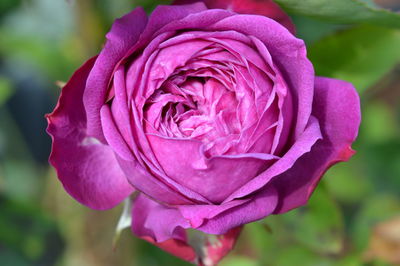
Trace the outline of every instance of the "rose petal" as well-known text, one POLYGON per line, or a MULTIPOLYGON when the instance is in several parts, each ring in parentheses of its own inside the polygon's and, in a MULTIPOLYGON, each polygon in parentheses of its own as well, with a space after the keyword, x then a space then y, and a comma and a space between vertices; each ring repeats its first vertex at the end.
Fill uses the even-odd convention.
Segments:
POLYGON ((96 139, 89 137, 86 133, 86 115, 82 101, 82 96, 84 91, 87 78, 94 64, 96 58, 92 58, 79 69, 75 73, 67 84, 63 89, 58 103, 53 113, 47 115, 48 125, 47 131, 52 137, 53 141, 52 152, 50 156, 50 162, 57 170, 58 177, 63 184, 68 193, 81 203, 95 209, 105 209, 112 208, 134 191, 127 181, 116 160, 113 152, 109 147, 102 144, 96 139))
POLYGON ((234 247, 243 227, 237 227, 232 229, 225 234, 216 236, 216 241, 211 241, 213 242, 208 241, 206 247, 206 255, 201 260, 202 264, 206 266, 218 265, 218 262, 224 258, 234 247))
POLYGON ((171 238, 178 239, 182 241, 186 241, 186 235, 183 229, 186 229, 190 227, 188 221, 183 218, 178 210, 174 208, 168 208, 148 198, 140 193, 134 201, 132 213, 133 220, 132 221, 132 229, 135 234, 141 237, 144 236, 150 236, 157 242, 163 242, 171 238))
POLYGON ((200 2, 195 4, 184 6, 186 7, 166 6, 159 6, 155 8, 150 17, 147 25, 138 42, 130 48, 126 55, 127 57, 140 48, 145 48, 138 60, 134 62, 128 71, 128 77, 127 84, 128 94, 137 94, 137 92, 131 92, 132 88, 140 87, 141 81, 143 84, 143 79, 146 79, 149 74, 143 74, 145 66, 148 61, 149 57, 153 56, 153 53, 160 43, 172 35, 174 29, 165 29, 171 26, 173 26, 180 21, 191 14, 207 10, 206 6, 200 2))
POLYGON ((151 14, 148 25, 145 30, 141 38, 141 41, 149 41, 145 39, 151 38, 152 40, 154 37, 159 35, 159 32, 165 32, 167 31, 162 29, 170 24, 180 20, 192 14, 200 12, 207 10, 205 5, 199 1, 196 2, 190 5, 187 5, 183 7, 179 7, 167 5, 161 5, 157 6, 151 14))
MULTIPOLYGON (((232 228, 246 224, 255 221, 259 220, 273 213, 277 206, 278 202, 278 191, 272 186, 267 186, 259 192, 251 197, 251 200, 248 201, 239 206, 225 210, 211 219, 207 220, 200 226, 195 228, 209 234, 223 234, 232 228)), ((222 203, 221 208, 225 205, 222 203)))
POLYGON ((239 199, 235 200, 219 205, 182 205, 177 207, 180 211, 182 215, 186 219, 190 222, 191 227, 197 228, 204 224, 207 220, 211 219, 220 214, 228 210, 246 203, 251 199, 239 199))
MULTIPOLYGON (((143 52, 139 58, 133 62, 128 71, 128 77, 127 84, 128 94, 137 95, 144 95, 145 88, 147 85, 147 81, 150 75, 150 67, 156 56, 155 52, 159 47, 160 44, 173 36, 175 31, 182 30, 194 27, 199 28, 205 27, 233 14, 223 10, 207 10, 203 3, 199 3, 192 5, 183 7, 171 6, 158 6, 153 12, 149 20, 149 24, 146 28, 139 41, 128 53, 132 53, 137 49, 144 45, 146 46, 143 52), (162 28, 157 28, 161 24, 162 28), (202 16, 198 15, 200 14, 205 14, 202 16), (137 91, 130 91, 134 89, 137 91), (152 41, 146 44, 150 40, 152 41)), ((143 102, 139 99, 135 99, 138 106, 143 102)))
POLYGON ((160 163, 167 176, 174 180, 180 185, 198 193, 210 201, 215 203, 219 203, 225 200, 231 193, 245 184, 259 172, 269 165, 271 160, 277 159, 276 157, 267 155, 255 154, 251 154, 248 156, 221 156, 208 159, 202 153, 202 143, 194 140, 176 139, 165 138, 157 135, 148 135, 149 141, 154 151, 155 156, 160 163), (217 185, 215 184, 223 184, 224 189, 217 185))
POLYGON ((141 238, 156 246, 169 253, 173 255, 186 261, 194 263, 197 261, 196 256, 195 250, 185 241, 180 240, 176 239, 169 239, 163 242, 158 243, 154 241, 154 239, 148 236, 142 236, 141 238))
POLYGON ((178 257, 198 265, 216 265, 234 246, 241 231, 241 227, 237 227, 230 230, 225 235, 213 236, 202 235, 200 238, 190 240, 188 235, 183 228, 189 228, 188 223, 181 215, 177 209, 164 206, 140 194, 134 201, 132 212, 132 230, 134 234, 147 241, 178 257))
POLYGON ((117 157, 118 161, 121 168, 125 174, 130 183, 138 190, 153 198, 161 200, 166 203, 171 205, 188 204, 193 204, 192 200, 183 195, 173 188, 161 181, 150 173, 149 171, 142 166, 135 160, 131 161, 127 161, 118 156, 117 157))
POLYGON ((221 20, 207 28, 210 30, 235 30, 244 34, 252 35, 264 43, 274 60, 274 64, 279 68, 288 86, 293 97, 293 104, 297 109, 297 121, 295 121, 294 136, 296 140, 304 131, 308 123, 311 112, 314 90, 314 70, 311 62, 307 59, 304 41, 296 38, 278 23, 271 19, 262 16, 242 15, 234 15, 221 20))
POLYGON ((83 98, 84 105, 87 113, 88 134, 104 142, 105 142, 101 126, 100 117, 100 109, 105 102, 111 77, 117 67, 118 63, 132 46, 136 43, 145 27, 147 23, 147 16, 142 8, 137 8, 121 18, 116 20, 113 25, 110 32, 106 35, 107 41, 103 49, 100 53, 87 80, 87 83, 83 98))
POLYGON ((113 87, 115 94, 114 98, 112 100, 111 109, 114 120, 124 140, 133 151, 134 144, 134 140, 132 134, 131 115, 128 100, 127 92, 125 74, 126 76, 126 69, 122 64, 116 71, 113 77, 113 87))
POLYGON ((135 160, 129 147, 126 142, 122 137, 120 133, 118 128, 116 127, 116 123, 111 113, 110 107, 108 105, 104 105, 100 110, 101 116, 101 121, 104 135, 107 141, 108 145, 121 157, 126 160, 135 160))
POLYGON ((100 110, 100 114, 103 132, 108 145, 111 146, 118 155, 126 160, 138 160, 138 155, 135 149, 134 139, 132 135, 131 116, 127 100, 125 81, 125 69, 123 66, 119 66, 113 77, 113 84, 114 96, 112 100, 111 107, 109 103, 104 104, 100 110))
MULTIPOLYGON (((238 13, 245 14, 254 14, 266 16, 273 19, 281 24, 294 34, 296 33, 295 27, 290 17, 275 3, 271 0, 213 0, 201 0, 206 4, 208 8, 219 8, 231 10, 238 13)), ((175 0, 174 3, 180 5, 194 3, 200 0, 175 0)))
POLYGON ((315 87, 315 95, 313 107, 313 113, 318 119, 320 123, 323 139, 317 142, 310 152, 301 157, 288 171, 279 176, 275 177, 273 182, 280 194, 281 201, 275 213, 281 213, 300 206, 306 203, 322 176, 329 167, 338 162, 348 160, 354 153, 350 146, 357 136, 360 122, 360 106, 359 97, 352 84, 343 81, 326 78, 316 78, 315 87))
POLYGON ((226 202, 230 201, 236 198, 240 198, 246 196, 263 187, 271 181, 271 179, 293 167, 294 164, 301 156, 310 151, 313 146, 321 137, 321 133, 319 123, 315 117, 311 117, 310 121, 306 129, 294 145, 284 155, 281 159, 276 162, 264 172, 259 175, 251 180, 246 184, 241 187, 227 198, 225 201, 226 202))

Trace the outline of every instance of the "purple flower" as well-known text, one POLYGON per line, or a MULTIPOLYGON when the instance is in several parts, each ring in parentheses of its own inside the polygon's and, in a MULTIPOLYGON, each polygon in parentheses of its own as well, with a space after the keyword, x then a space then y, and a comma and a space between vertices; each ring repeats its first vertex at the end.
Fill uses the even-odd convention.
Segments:
POLYGON ((242 225, 261 219, 269 215, 282 213, 305 204, 325 171, 333 164, 349 159, 353 154, 351 146, 356 137, 360 121, 359 98, 353 86, 347 82, 315 76, 313 66, 307 58, 305 44, 278 22, 264 16, 238 13, 222 9, 210 9, 200 2, 188 5, 157 7, 150 17, 140 8, 115 21, 102 52, 79 68, 63 89, 58 104, 52 114, 48 115, 48 131, 54 140, 50 161, 68 193, 81 203, 91 208, 103 210, 113 207, 136 191, 141 193, 134 199, 132 229, 135 234, 158 245, 176 255, 191 261, 200 260, 188 244, 185 229, 192 228, 210 234, 226 234, 224 251, 209 252, 213 262, 218 261, 233 245, 242 225))

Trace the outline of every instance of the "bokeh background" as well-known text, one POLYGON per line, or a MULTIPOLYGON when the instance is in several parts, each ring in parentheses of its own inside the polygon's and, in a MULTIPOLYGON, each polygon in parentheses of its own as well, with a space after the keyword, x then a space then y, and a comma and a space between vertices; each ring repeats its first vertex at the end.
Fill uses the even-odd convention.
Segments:
MULTIPOLYGON (((112 21, 138 5, 142 5, 149 12, 158 4, 169 1, 135 0, 0 0, 0 266, 36 266, 180 265, 189 265, 134 237, 129 230, 125 230, 115 247, 113 243, 115 229, 123 206, 104 212, 93 211, 77 203, 63 190, 47 160, 50 150, 50 138, 46 135, 44 114, 52 111, 60 91, 60 84, 67 81, 77 67, 100 50, 112 21)), ((358 153, 348 162, 335 166, 328 172, 307 206, 280 216, 274 216, 246 226, 235 249, 220 265, 226 266, 287 265, 328 265, 400 265, 400 30, 400 15, 398 23, 377 23, 373 20, 357 20, 348 16, 339 20, 331 17, 326 19, 315 10, 311 17, 305 12, 295 12, 288 6, 298 30, 298 36, 306 41, 310 58, 315 66, 317 74, 344 79, 354 83, 361 95, 363 119, 358 140, 354 146, 358 153)), ((400 1, 381 0, 374 3, 395 12, 400 10, 400 1)), ((372 0, 359 0, 372 5, 372 0)))

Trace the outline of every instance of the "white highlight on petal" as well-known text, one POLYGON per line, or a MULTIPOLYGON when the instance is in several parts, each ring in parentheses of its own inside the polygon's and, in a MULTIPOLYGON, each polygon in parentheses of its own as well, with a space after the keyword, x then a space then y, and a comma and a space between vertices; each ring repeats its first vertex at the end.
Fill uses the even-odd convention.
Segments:
POLYGON ((82 146, 97 145, 102 144, 97 138, 93 137, 86 137, 82 140, 81 144, 82 146))

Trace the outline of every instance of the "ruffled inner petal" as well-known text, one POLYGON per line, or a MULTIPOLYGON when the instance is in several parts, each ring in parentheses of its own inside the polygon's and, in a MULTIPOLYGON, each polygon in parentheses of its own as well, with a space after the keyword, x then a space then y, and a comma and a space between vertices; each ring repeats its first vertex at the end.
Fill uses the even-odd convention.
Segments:
POLYGON ((263 57, 258 54, 252 39, 242 34, 234 32, 187 32, 159 43, 147 62, 146 69, 155 71, 149 74, 145 71, 146 82, 142 81, 141 85, 147 85, 144 95, 136 95, 137 99, 138 110, 144 110, 143 115, 147 128, 151 127, 155 131, 151 133, 167 137, 199 140, 203 142, 204 155, 208 158, 220 155, 245 153, 251 151, 271 153, 272 147, 271 139, 275 136, 279 115, 279 109, 277 95, 274 91, 274 82, 276 78, 276 72, 263 57), (262 142, 258 141, 262 135, 267 141, 262 142), (142 108, 140 100, 146 99, 142 108), (257 140, 257 149, 253 140, 257 140))
MULTIPOLYGON (((189 31, 173 36, 169 33, 159 36, 146 48, 141 56, 133 61, 126 74, 127 97, 131 100, 134 121, 143 123, 131 126, 138 137, 143 165, 152 169, 156 175, 170 184, 175 182, 198 193, 202 197, 216 203, 221 202, 234 191, 269 167, 275 160, 279 159, 279 155, 274 153, 274 140, 278 139, 279 128, 282 123, 281 106, 284 101, 286 84, 276 85, 277 81, 282 80, 269 55, 261 56, 259 44, 255 45, 254 39, 236 32, 205 32, 189 31), (226 177, 227 168, 234 170, 239 158, 244 161, 243 169, 254 169, 254 171, 241 171, 238 175, 226 177), (223 192, 210 189, 220 178, 229 188, 223 192), (195 157, 187 167, 182 167, 189 153, 195 157), (180 149, 181 158, 171 146, 174 140, 181 141, 175 149, 180 149), (141 78, 135 81, 140 65, 143 69, 141 78), (218 160, 226 169, 215 169, 218 160), (210 183, 205 189, 201 189, 204 183, 210 183)), ((262 52, 267 52, 266 47, 262 52)))

